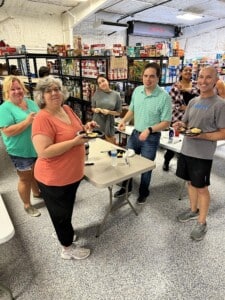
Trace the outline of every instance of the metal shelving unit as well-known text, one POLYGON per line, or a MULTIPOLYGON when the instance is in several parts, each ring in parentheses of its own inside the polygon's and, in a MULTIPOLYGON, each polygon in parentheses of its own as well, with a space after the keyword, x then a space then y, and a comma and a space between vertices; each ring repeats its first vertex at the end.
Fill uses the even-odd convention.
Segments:
POLYGON ((178 80, 179 73, 179 69, 183 64, 183 57, 179 58, 179 63, 174 69, 169 65, 170 57, 158 56, 160 57, 126 57, 98 56, 78 56, 66 57, 55 54, 47 54, 27 53, 25 54, 0 56, 0 59, 5 59, 8 70, 10 69, 10 62, 14 60, 23 75, 27 77, 27 86, 33 99, 34 78, 38 78, 38 70, 37 59, 44 59, 47 61, 45 62, 54 60, 56 66, 52 74, 61 78, 65 86, 67 86, 70 96, 67 101, 67 102, 81 118, 84 123, 92 117, 91 108, 91 99, 96 89, 96 79, 99 74, 103 74, 108 78, 112 88, 117 90, 121 93, 121 97, 127 105, 130 103, 131 95, 134 88, 138 85, 142 84, 142 80, 141 75, 143 67, 145 63, 154 61, 160 64, 162 75, 160 79, 159 85, 164 87, 171 86, 174 82, 178 80), (131 75, 132 67, 133 69, 133 78, 131 75), (31 65, 33 68, 33 74, 31 71, 31 65))
POLYGON ((41 54, 25 53, 27 54, 5 55, 0 57, 0 59, 4 59, 5 62, 7 67, 8 72, 10 73, 10 66, 12 61, 16 65, 22 76, 24 76, 28 79, 25 82, 25 84, 28 89, 30 93, 31 98, 33 99, 33 90, 36 83, 35 84, 34 78, 38 78, 38 69, 37 60, 39 59, 43 59, 47 62, 49 60, 54 60, 56 61, 58 66, 58 70, 54 75, 62 76, 60 74, 61 68, 59 65, 60 61, 58 55, 50 54, 41 54), (33 67, 34 72, 31 71, 31 67, 33 67))

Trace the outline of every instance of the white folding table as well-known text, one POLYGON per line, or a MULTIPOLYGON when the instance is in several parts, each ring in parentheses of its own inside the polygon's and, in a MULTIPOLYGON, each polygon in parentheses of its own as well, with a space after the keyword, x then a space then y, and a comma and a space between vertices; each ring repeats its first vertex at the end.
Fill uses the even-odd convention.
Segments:
MULTIPOLYGON (((14 236, 15 232, 14 227, 8 214, 8 212, 6 208, 2 198, 0 194, 0 244, 4 243, 8 241, 14 236)), ((0 284, 0 296, 1 300, 2 298, 6 300, 9 299, 13 299, 11 291, 6 287, 0 284)))
MULTIPOLYGON (((182 144, 183 140, 183 135, 181 134, 180 133, 179 137, 174 137, 172 142, 169 142, 169 132, 167 131, 162 131, 161 135, 160 144, 161 147, 167 150, 167 149, 172 151, 176 153, 180 153, 181 151, 182 144)), ((183 183, 180 189, 179 196, 179 200, 181 200, 183 191, 185 186, 186 181, 183 181, 183 183)), ((219 140, 221 141, 217 141, 217 148, 219 148, 221 146, 225 145, 225 140, 219 140)))
MULTIPOLYGON (((163 130, 165 131, 161 131, 160 146, 161 147, 167 150, 170 150, 176 153, 180 153, 181 151, 182 143, 183 139, 183 135, 181 134, 180 133, 179 137, 173 137, 173 141, 171 142, 169 142, 169 131, 163 130)), ((121 136, 121 134, 124 134, 128 136, 131 135, 132 132, 134 128, 134 126, 130 125, 126 125, 125 130, 123 131, 119 131, 117 126, 116 128, 121 136)), ((178 199, 181 200, 183 191, 185 186, 185 183, 187 182, 183 181, 179 193, 178 199)), ((225 140, 219 140, 221 141, 217 141, 217 148, 219 148, 221 146, 225 145, 225 140)))
MULTIPOLYGON (((155 168, 155 163, 152 161, 138 155, 133 156, 128 158, 128 162, 127 164, 124 158, 118 158, 118 162, 117 166, 111 166, 111 159, 109 155, 108 156, 108 151, 114 148, 122 149, 104 140, 100 139, 95 139, 88 142, 90 146, 89 151, 89 160, 95 164, 85 166, 85 179, 91 183, 98 188, 108 188, 109 192, 109 205, 106 213, 100 226, 98 227, 96 236, 99 236, 101 229, 105 222, 109 214, 114 210, 113 205, 112 187, 116 184, 129 179, 147 171, 149 171, 155 168)), ((126 187, 126 191, 125 200, 121 205, 128 204, 136 215, 138 215, 134 207, 128 198, 128 187, 126 187)))

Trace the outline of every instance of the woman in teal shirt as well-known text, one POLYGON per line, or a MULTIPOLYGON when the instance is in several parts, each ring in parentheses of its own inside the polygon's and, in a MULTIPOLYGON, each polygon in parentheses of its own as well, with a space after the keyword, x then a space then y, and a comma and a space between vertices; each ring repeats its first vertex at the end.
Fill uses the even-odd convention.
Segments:
POLYGON ((34 149, 31 139, 31 125, 35 116, 39 109, 37 105, 31 100, 24 97, 27 91, 22 81, 16 76, 11 75, 6 77, 3 82, 3 93, 4 103, 0 107, 0 126, 3 142, 10 157, 16 169, 19 178, 18 185, 18 190, 20 197, 23 202, 25 211, 31 216, 40 216, 40 212, 36 208, 31 205, 30 198, 31 190, 32 190, 34 197, 39 197, 40 193, 36 182, 34 178, 33 171, 34 164, 36 160, 37 155, 34 149))

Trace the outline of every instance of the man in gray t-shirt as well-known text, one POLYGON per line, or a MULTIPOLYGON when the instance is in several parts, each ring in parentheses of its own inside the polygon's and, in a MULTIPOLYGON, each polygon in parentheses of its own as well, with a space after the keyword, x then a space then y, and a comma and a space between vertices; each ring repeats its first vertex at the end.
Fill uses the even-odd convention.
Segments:
POLYGON ((195 136, 185 136, 183 142, 181 152, 178 161, 176 175, 188 182, 188 191, 190 203, 190 209, 178 216, 178 221, 185 222, 193 219, 197 219, 197 222, 190 235, 192 239, 199 241, 203 239, 207 229, 206 218, 208 213, 210 198, 208 187, 210 184, 210 178, 213 156, 215 152, 217 140, 221 140, 225 139, 225 101, 214 93, 214 88, 217 78, 217 72, 215 68, 211 66, 208 66, 200 70, 198 81, 198 86, 200 90, 200 95, 190 101, 183 117, 182 122, 178 121, 173 125, 178 131, 180 127, 189 128, 197 128, 201 129, 201 133, 195 136))

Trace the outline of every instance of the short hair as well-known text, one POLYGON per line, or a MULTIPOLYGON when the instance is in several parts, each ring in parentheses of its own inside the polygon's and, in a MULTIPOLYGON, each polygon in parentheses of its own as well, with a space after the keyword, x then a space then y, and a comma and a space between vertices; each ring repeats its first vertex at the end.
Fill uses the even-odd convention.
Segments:
POLYGON ((9 92, 12 86, 13 82, 17 81, 23 90, 25 94, 28 94, 28 91, 25 86, 23 81, 18 77, 14 75, 8 75, 10 76, 6 76, 3 81, 3 96, 4 100, 9 100, 9 92))
POLYGON ((206 65, 208 66, 204 66, 204 67, 200 69, 199 74, 202 70, 207 69, 211 70, 212 75, 216 77, 217 79, 218 75, 218 71, 217 70, 214 66, 210 65, 206 65))
POLYGON ((50 71, 48 67, 46 66, 41 66, 39 69, 39 74, 38 74, 40 78, 42 78, 46 76, 50 75, 50 71))
POLYGON ((63 97, 63 101, 64 103, 67 99, 69 95, 68 91, 67 91, 66 87, 63 86, 62 81, 58 78, 54 78, 56 77, 50 75, 39 79, 39 80, 36 85, 34 93, 34 99, 35 101, 41 109, 45 107, 44 96, 43 98, 45 90, 49 88, 53 85, 55 85, 61 90, 63 97))
POLYGON ((16 65, 10 65, 9 68, 9 74, 14 75, 21 75, 19 70, 16 65))
POLYGON ((150 62, 152 63, 148 63, 144 65, 144 68, 142 74, 144 74, 145 70, 149 68, 152 68, 156 70, 156 74, 159 79, 161 75, 161 71, 160 66, 159 64, 155 62, 150 62))

